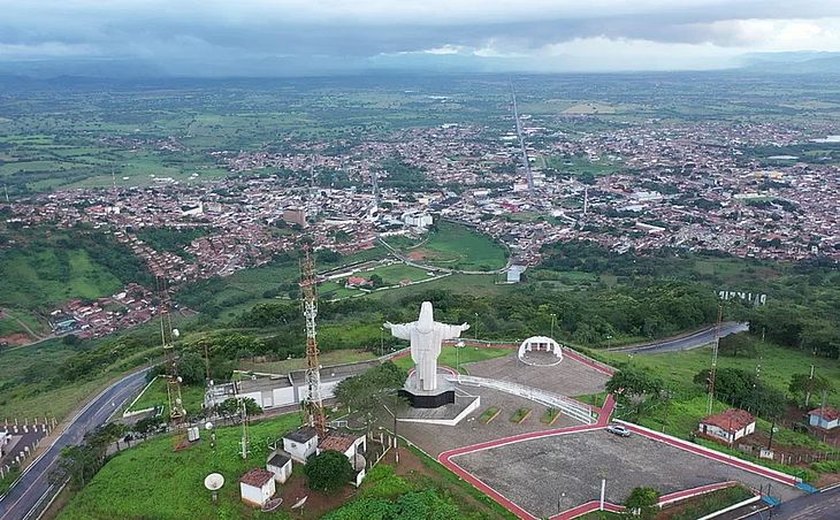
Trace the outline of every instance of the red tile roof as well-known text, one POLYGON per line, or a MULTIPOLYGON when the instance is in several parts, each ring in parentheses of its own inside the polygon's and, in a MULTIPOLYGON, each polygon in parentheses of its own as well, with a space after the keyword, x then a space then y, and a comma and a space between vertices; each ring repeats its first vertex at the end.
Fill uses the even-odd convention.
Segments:
POLYGON ((246 473, 240 478, 239 482, 248 485, 259 488, 261 488, 271 480, 275 476, 270 472, 261 468, 254 468, 246 473))
POLYGON ((840 419, 840 411, 830 406, 824 406, 826 407, 817 408, 808 412, 808 415, 816 415, 820 417, 826 421, 832 421, 840 419))
POLYGON ((744 428, 755 421, 755 417, 746 411, 738 409, 729 409, 722 413, 709 416, 701 420, 701 424, 711 425, 722 429, 730 433, 736 432, 744 428))
POLYGON ((338 451, 342 453, 346 452, 356 441, 358 437, 337 433, 331 433, 319 443, 319 449, 322 451, 331 450, 338 451))

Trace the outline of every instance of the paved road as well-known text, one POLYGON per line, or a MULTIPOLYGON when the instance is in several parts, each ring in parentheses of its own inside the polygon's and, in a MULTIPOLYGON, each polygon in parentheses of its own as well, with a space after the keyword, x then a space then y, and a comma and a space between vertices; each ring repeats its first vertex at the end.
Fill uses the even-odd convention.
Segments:
POLYGON ((63 447, 79 443, 86 433, 105 423, 125 402, 137 395, 145 384, 145 374, 150 369, 146 368, 124 377, 107 388, 91 401, 77 414, 49 448, 30 465, 19 480, 0 501, 0 520, 23 520, 30 512, 44 501, 50 499, 54 488, 49 482, 49 476, 58 458, 63 447))
POLYGON ((837 520, 840 516, 840 486, 830 491, 805 496, 784 503, 774 509, 756 513, 746 518, 752 520, 794 520, 837 520))
MULTIPOLYGON (((661 340, 646 344, 612 348, 605 350, 615 352, 623 352, 635 354, 651 354, 694 349, 710 344, 714 341, 716 333, 716 326, 711 326, 696 332, 686 335, 671 339, 661 340)), ((725 322, 721 324, 720 335, 721 337, 746 331, 749 329, 748 323, 742 322, 725 322)))

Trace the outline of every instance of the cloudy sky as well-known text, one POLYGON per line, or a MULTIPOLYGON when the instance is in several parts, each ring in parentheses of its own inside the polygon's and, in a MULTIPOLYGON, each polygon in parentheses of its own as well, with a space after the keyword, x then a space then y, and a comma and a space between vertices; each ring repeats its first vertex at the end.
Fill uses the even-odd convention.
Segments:
POLYGON ((0 0, 0 63, 66 63, 84 61, 133 63, 170 74, 233 75, 270 75, 338 71, 374 67, 417 67, 445 65, 480 70, 586 71, 703 69, 737 66, 746 54, 787 51, 840 51, 840 0, 340 0, 0 0))

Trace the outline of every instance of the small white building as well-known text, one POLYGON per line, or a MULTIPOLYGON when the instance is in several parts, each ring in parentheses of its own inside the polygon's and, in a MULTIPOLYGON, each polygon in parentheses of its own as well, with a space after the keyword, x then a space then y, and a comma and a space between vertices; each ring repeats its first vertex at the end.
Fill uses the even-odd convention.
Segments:
POLYGON ((699 432, 706 435, 726 442, 730 444, 741 438, 754 433, 756 424, 754 416, 746 411, 738 409, 729 409, 722 413, 706 417, 699 424, 699 432))
POLYGON ((809 425, 823 429, 830 430, 840 426, 840 411, 830 406, 823 406, 823 407, 812 410, 808 413, 809 421, 809 425))
POLYGON ((408 212, 402 215, 402 221, 407 226, 421 229, 425 229, 433 224, 433 217, 425 213, 408 212))
POLYGON ((311 455, 316 454, 318 447, 318 435, 314 427, 304 426, 288 434, 283 437, 283 448, 290 456, 295 461, 305 464, 307 460, 311 455))
POLYGON ((263 506, 272 498, 276 491, 274 473, 260 468, 254 468, 241 477, 239 481, 240 485, 241 500, 247 504, 259 507, 263 506))
POLYGON ((288 453, 281 451, 274 451, 269 457, 266 465, 266 469, 273 474, 276 482, 281 484, 285 483, 291 475, 292 471, 292 461, 290 456, 288 453))
POLYGON ((366 450, 366 438, 364 435, 358 436, 335 432, 329 432, 326 436, 318 445, 318 449, 319 453, 324 451, 331 450, 337 451, 344 454, 353 464, 357 455, 364 453, 366 450))

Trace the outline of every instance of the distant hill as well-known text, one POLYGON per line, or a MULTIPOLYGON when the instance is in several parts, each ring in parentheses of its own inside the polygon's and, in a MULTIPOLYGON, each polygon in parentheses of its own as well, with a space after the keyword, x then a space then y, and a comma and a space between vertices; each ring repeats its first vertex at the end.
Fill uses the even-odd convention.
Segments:
POLYGON ((814 52, 806 51, 800 52, 760 53, 745 55, 742 68, 746 70, 772 73, 797 74, 840 73, 840 53, 830 52, 814 52))

